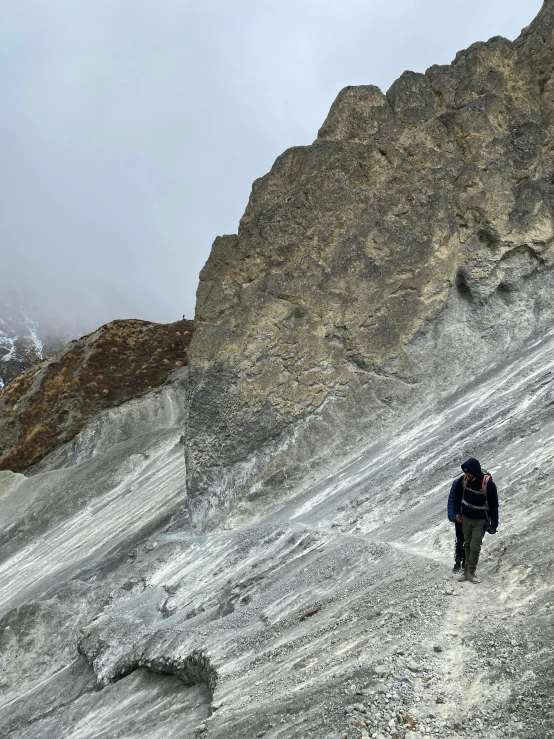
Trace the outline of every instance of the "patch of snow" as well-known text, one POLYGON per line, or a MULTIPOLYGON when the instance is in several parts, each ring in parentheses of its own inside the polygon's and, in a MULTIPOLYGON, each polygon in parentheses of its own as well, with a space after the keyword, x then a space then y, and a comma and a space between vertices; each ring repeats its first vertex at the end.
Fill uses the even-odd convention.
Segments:
POLYGON ((23 317, 24 322, 28 328, 30 337, 38 356, 42 361, 43 357, 43 343, 40 339, 37 331, 38 327, 38 323, 31 318, 21 309, 21 314, 23 317))
POLYGON ((17 336, 13 337, 6 337, 3 340, 4 346, 1 348, 8 349, 7 353, 4 356, 0 357, 0 361, 8 361, 15 357, 15 343, 18 338, 17 336))
POLYGON ((43 342, 39 339, 36 328, 30 329, 30 334, 31 340, 36 350, 38 356, 42 361, 43 357, 43 342))

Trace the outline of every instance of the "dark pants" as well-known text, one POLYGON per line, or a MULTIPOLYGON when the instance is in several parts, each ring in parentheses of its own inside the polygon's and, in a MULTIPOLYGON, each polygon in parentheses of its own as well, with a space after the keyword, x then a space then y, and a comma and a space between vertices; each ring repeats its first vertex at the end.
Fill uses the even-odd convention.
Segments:
POLYGON ((471 572, 475 572, 478 563, 481 546, 485 533, 486 519, 473 519, 463 515, 462 527, 464 536, 465 558, 465 566, 471 572))
POLYGON ((463 565, 465 561, 465 557, 464 538, 462 527, 462 523, 455 521, 455 533, 456 537, 455 544, 455 562, 463 565))

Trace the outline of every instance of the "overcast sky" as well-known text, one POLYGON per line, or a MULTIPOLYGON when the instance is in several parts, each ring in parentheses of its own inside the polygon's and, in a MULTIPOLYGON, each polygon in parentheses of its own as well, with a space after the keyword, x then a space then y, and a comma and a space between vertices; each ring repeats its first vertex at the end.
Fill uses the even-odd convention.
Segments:
POLYGON ((266 173, 283 149, 312 142, 338 91, 346 85, 375 84, 386 90, 405 69, 423 71, 433 63, 449 63, 459 49, 498 34, 514 39, 541 9, 540 0, 211 0, 0 0, 0 278, 29 292, 46 307, 78 318, 89 328, 117 317, 136 317, 165 322, 193 316, 198 274, 217 234, 235 233, 254 179, 266 173))

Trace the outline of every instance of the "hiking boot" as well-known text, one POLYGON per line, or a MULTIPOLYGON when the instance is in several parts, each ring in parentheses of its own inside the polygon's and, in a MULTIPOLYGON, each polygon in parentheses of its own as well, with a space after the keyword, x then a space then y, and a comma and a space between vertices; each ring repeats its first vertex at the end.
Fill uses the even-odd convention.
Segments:
POLYGON ((455 562, 455 564, 452 570, 452 571, 454 574, 458 574, 463 568, 464 570, 463 564, 460 562, 455 562))
POLYGON ((469 572, 468 577, 469 582, 476 584, 481 582, 479 578, 477 578, 475 573, 473 572, 469 572))
POLYGON ((458 582, 463 582, 468 580, 468 572, 465 570, 464 570, 461 575, 458 579, 458 582))

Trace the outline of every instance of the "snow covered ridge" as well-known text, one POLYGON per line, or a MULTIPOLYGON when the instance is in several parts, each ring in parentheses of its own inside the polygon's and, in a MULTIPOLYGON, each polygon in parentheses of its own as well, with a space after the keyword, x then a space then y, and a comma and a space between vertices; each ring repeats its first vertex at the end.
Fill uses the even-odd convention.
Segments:
POLYGON ((31 317, 21 302, 4 300, 0 299, 0 389, 7 383, 23 371, 58 351, 71 337, 64 334, 55 332, 45 326, 40 326, 39 321, 31 317))

